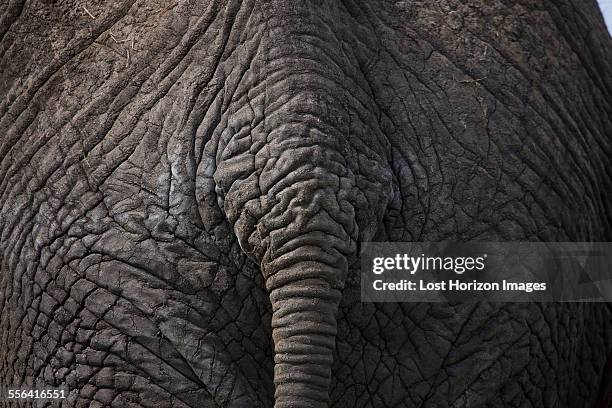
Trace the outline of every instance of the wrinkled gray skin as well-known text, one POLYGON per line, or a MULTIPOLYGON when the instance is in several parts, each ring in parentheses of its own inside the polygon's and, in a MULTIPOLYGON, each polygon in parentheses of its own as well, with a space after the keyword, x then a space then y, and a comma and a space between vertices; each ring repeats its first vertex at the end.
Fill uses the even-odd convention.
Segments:
POLYGON ((70 392, 62 407, 606 407, 612 368, 612 312, 608 304, 361 304, 357 259, 360 243, 370 240, 409 241, 471 240, 612 241, 612 45, 594 0, 256 1, 71 1, 43 2, 3 1, 0 26, 0 384, 15 386, 65 386, 70 392))

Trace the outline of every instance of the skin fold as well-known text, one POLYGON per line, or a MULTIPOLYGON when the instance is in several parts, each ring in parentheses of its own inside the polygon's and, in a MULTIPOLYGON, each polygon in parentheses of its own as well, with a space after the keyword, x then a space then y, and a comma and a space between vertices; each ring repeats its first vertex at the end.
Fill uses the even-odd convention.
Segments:
POLYGON ((0 385, 15 387, 64 387, 68 398, 50 402, 55 407, 609 407, 612 400, 612 308, 607 304, 565 303, 376 304, 359 301, 359 254, 361 243, 368 241, 612 241, 612 42, 594 0, 236 1, 171 0, 87 2, 10 0, 0 5, 0 385))

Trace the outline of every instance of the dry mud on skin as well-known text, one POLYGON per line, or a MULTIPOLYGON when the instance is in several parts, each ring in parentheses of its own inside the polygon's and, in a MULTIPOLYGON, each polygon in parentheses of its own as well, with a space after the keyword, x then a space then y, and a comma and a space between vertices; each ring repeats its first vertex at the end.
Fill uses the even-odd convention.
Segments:
MULTIPOLYGON (((612 312, 608 304, 377 304, 360 302, 357 254, 363 241, 610 241, 612 237, 612 42, 594 1, 275 1, 7 1, 0 5, 0 385, 65 387, 68 398, 52 401, 50 406, 83 407, 610 407, 612 312)), ((5 400, 0 407, 21 406, 5 400)))

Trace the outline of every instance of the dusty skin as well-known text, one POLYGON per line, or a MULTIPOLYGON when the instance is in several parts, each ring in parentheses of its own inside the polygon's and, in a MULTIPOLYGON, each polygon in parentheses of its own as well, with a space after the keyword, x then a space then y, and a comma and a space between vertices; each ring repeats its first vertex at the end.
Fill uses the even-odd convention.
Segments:
MULTIPOLYGON (((69 407, 385 407, 609 407, 612 369, 612 310, 608 304, 559 303, 537 304, 380 304, 359 302, 358 252, 364 241, 610 241, 612 237, 612 42, 594 0, 228 1, 180 0, 98 1, 0 1, 0 384, 26 388, 34 384, 66 388, 68 397, 51 405, 69 407)), ((1 400, 2 407, 21 406, 1 400)))

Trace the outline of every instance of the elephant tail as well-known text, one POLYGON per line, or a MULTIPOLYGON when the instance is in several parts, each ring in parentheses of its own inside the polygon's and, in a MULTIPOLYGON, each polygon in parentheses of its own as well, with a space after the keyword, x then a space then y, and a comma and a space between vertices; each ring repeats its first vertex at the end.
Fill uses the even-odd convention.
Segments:
MULTIPOLYGON (((375 192, 379 197, 365 197, 356 182, 357 178, 345 165, 345 157, 321 143, 312 144, 312 139, 302 139, 303 146, 292 145, 292 149, 280 151, 277 157, 266 161, 275 164, 262 168, 256 175, 223 184, 224 179, 216 179, 226 193, 223 201, 225 213, 233 228, 243 251, 259 263, 270 299, 273 313, 271 324, 274 347, 274 360, 275 408, 328 407, 332 365, 337 331, 337 314, 351 261, 356 257, 358 240, 371 236, 368 232, 378 223, 365 216, 366 222, 359 223, 358 205, 368 210, 367 203, 387 203, 379 199, 381 192, 375 192)), ((232 163, 221 162, 218 167, 218 175, 228 174, 232 163)), ((377 213, 382 214, 385 209, 377 208, 377 213)))
POLYGON ((326 407, 329 400, 328 390, 330 385, 337 324, 336 317, 348 269, 347 257, 352 255, 355 246, 354 241, 335 220, 328 216, 325 210, 309 219, 308 224, 294 230, 291 226, 283 232, 284 238, 269 249, 262 263, 262 270, 265 275, 273 311, 272 329, 275 352, 275 370, 274 375, 276 408, 287 407, 326 407))
MULTIPOLYGON (((278 64, 266 61, 265 67, 276 80, 251 92, 249 106, 230 118, 227 129, 210 142, 209 155, 202 174, 212 175, 215 195, 237 238, 242 250, 260 265, 272 306, 272 333, 275 351, 274 379, 276 407, 328 407, 332 364, 337 328, 337 313, 350 265, 357 257, 357 242, 369 240, 376 233, 393 194, 393 174, 389 166, 390 146, 385 136, 376 125, 376 118, 360 104, 346 98, 346 90, 350 85, 341 72, 335 73, 327 69, 334 64, 318 65, 319 54, 309 58, 294 53, 292 43, 280 43, 269 50, 285 50, 296 59, 278 64), (312 69, 302 68, 313 63, 312 69)), ((304 33, 293 33, 288 38, 301 38, 304 33)))
MULTIPOLYGON (((308 148, 310 154, 292 154, 292 160, 277 165, 276 169, 285 174, 270 189, 275 200, 271 200, 270 205, 257 211, 245 211, 244 208, 253 208, 254 204, 245 203, 234 224, 234 230, 244 251, 252 255, 260 264, 273 310, 271 325, 274 347, 274 360, 275 408, 288 407, 327 407, 337 326, 336 317, 347 275, 349 260, 355 256, 358 228, 353 207, 348 200, 338 200, 341 175, 321 167, 331 153, 323 153, 320 146, 308 148), (253 222, 253 214, 257 214, 257 221, 253 222), (317 157, 322 159, 317 165, 317 157)), ((231 192, 226 197, 226 208, 230 208, 229 202, 244 195, 231 192)), ((273 176, 264 173, 261 178, 266 179, 273 176)), ((257 205, 266 199, 257 198, 257 205)))

